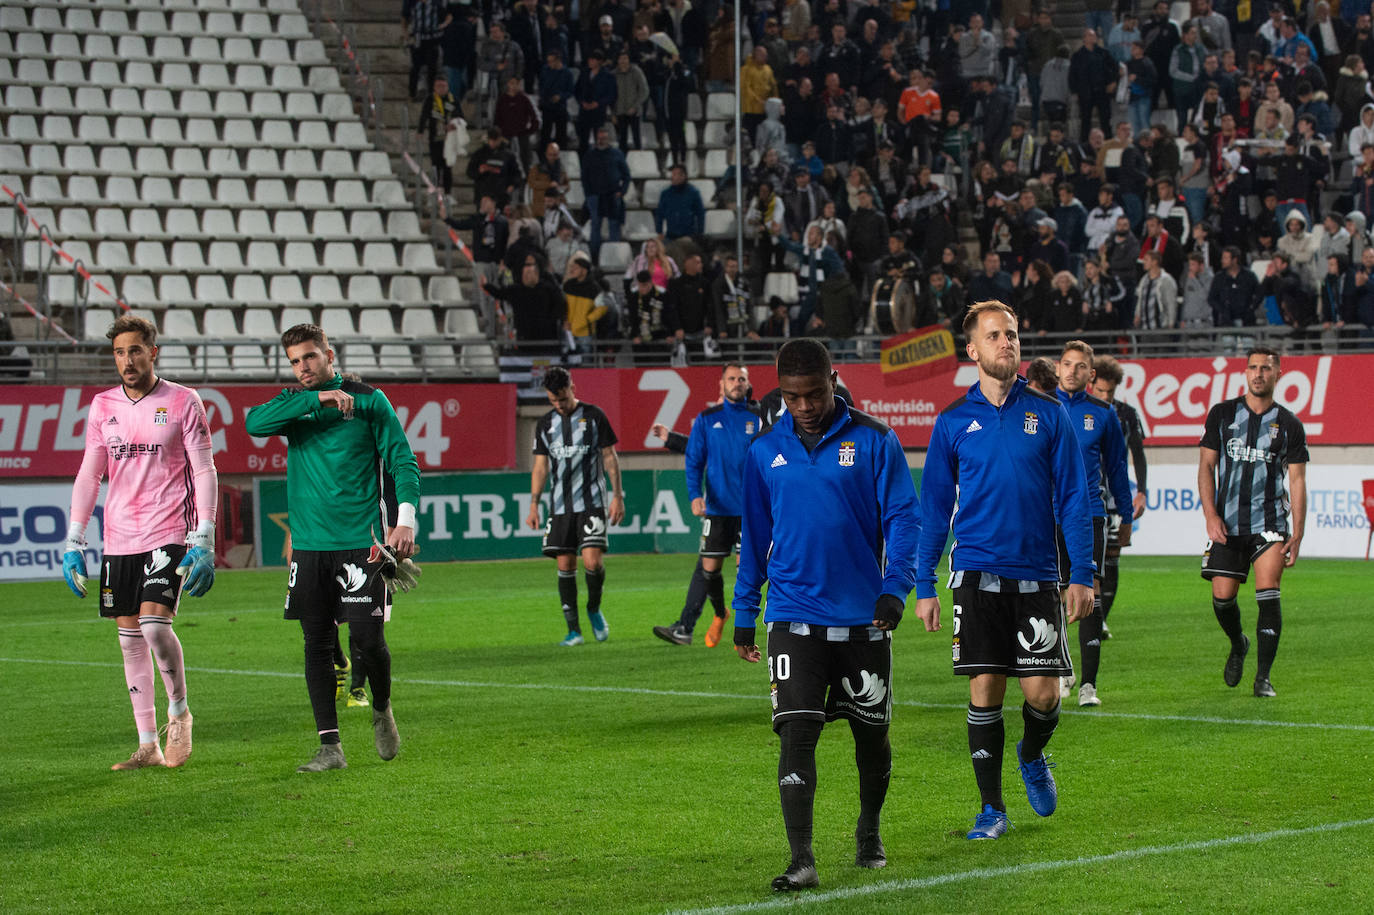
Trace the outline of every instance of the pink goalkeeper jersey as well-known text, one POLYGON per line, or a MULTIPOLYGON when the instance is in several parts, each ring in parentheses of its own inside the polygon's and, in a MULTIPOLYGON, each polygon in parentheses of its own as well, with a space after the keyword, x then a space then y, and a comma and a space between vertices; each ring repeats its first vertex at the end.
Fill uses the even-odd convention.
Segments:
POLYGON ((103 474, 109 481, 104 513, 104 553, 112 555, 139 554, 170 543, 181 543, 200 519, 214 521, 217 495, 217 482, 212 455, 212 444, 204 406, 195 390, 159 378, 150 393, 132 402, 121 386, 97 394, 89 409, 85 453, 73 492, 72 521, 89 521, 103 474))

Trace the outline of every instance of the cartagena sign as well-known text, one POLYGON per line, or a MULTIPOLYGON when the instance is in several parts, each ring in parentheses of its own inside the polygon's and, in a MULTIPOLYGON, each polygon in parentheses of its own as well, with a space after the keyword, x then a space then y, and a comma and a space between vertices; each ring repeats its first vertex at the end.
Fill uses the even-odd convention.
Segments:
POLYGON ((885 384, 903 384, 953 370, 956 360, 953 335, 947 328, 938 325, 917 329, 882 341, 879 364, 882 379, 885 384))

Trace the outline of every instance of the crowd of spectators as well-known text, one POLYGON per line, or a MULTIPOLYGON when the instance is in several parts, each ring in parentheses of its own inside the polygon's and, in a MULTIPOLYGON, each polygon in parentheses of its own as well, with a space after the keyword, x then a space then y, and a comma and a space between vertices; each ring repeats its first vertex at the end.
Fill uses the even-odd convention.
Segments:
POLYGON ((1374 42, 1368 4, 1192 2, 1188 18, 1171 18, 1171 5, 1089 0, 1085 29, 1060 30, 1050 7, 1028 0, 743 0, 742 63, 734 61, 734 9, 718 0, 586 0, 577 5, 467 3, 409 0, 404 14, 416 54, 412 83, 434 156, 442 145, 444 120, 463 101, 485 131, 466 168, 480 212, 451 224, 472 229, 488 331, 528 339, 562 338, 582 350, 613 339, 681 354, 680 345, 814 333, 842 342, 866 330, 874 291, 907 282, 916 296, 918 323, 958 326, 969 302, 994 297, 1014 305, 1028 334, 1283 324, 1300 340, 1350 324, 1374 325, 1374 262, 1367 222, 1374 211, 1374 42), (685 128, 690 96, 739 89, 744 155, 707 191, 689 179, 685 128), (600 270, 603 243, 620 240, 632 183, 625 152, 654 149, 670 182, 653 208, 654 232, 622 273, 600 270), (745 263, 704 235, 708 208, 735 209, 735 178, 744 184, 745 263), (764 300, 769 273, 795 276, 796 302, 764 300), (580 177, 573 178, 562 160, 570 147, 579 151, 580 177), (422 73, 435 77, 431 93, 419 89, 422 73))

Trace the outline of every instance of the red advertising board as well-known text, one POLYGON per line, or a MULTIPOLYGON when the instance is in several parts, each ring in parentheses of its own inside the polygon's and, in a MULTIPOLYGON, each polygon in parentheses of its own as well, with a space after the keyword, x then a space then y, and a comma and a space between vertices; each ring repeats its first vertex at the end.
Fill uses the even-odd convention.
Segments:
MULTIPOLYGON (((1140 411, 1147 433, 1147 444, 1154 446, 1194 446, 1200 438, 1209 406, 1245 392, 1244 357, 1123 361, 1124 378, 1117 395, 1140 411)), ((621 450, 646 451, 663 447, 648 431, 655 422, 686 433, 695 414, 718 398, 718 367, 690 367, 682 369, 582 370, 573 372, 579 397, 604 408, 621 440, 621 450)), ((1311 444, 1374 444, 1374 399, 1362 392, 1368 378, 1374 377, 1374 355, 1349 356, 1285 356, 1275 397, 1303 420, 1311 444)), ((884 383, 879 364, 838 365, 840 380, 852 393, 856 406, 894 427, 905 447, 926 447, 937 414, 976 382, 976 370, 971 364, 902 386, 884 383)), ((777 384, 772 365, 749 367, 756 396, 761 396, 777 384)))
MULTIPOLYGON (((450 385, 394 384, 382 386, 397 412, 422 471, 507 468, 515 465, 516 396, 514 386, 495 384, 450 385)), ((0 475, 7 477, 73 476, 78 471, 83 452, 88 405, 101 387, 0 386, 0 475)), ((221 473, 283 473, 286 466, 286 445, 282 437, 251 438, 242 427, 247 410, 276 396, 282 388, 268 385, 223 385, 197 388, 206 406, 213 437, 216 466, 221 473)))

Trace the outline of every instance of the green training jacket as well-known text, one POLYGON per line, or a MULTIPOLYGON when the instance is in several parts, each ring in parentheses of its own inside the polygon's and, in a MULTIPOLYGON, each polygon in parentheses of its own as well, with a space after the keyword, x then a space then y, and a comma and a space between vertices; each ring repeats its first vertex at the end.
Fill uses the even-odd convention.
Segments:
MULTIPOLYGON (((354 397, 353 417, 347 421, 336 408, 321 408, 317 391, 289 387, 267 403, 250 409, 245 419, 245 430, 254 437, 285 435, 288 442, 288 490, 289 524, 294 548, 312 550, 341 550, 371 547, 374 528, 378 539, 384 540, 382 505, 384 482, 394 483, 394 502, 419 504, 419 466, 393 407, 380 390, 337 374, 319 390, 341 389, 354 397)), ((385 513, 389 523, 395 524, 395 504, 385 513)))

